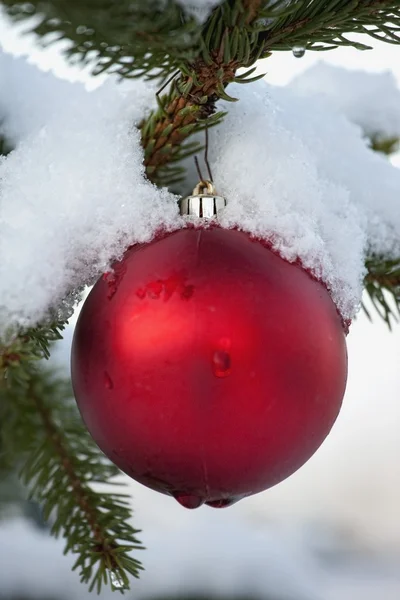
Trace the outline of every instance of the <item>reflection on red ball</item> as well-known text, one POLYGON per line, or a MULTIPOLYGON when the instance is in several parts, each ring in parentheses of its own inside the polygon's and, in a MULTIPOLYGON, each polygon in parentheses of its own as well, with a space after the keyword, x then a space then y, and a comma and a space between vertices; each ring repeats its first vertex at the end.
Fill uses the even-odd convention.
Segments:
POLYGON ((72 380, 79 408, 92 437, 108 457, 126 473, 146 486, 175 497, 185 506, 193 508, 205 503, 215 507, 227 506, 244 497, 264 490, 287 478, 310 458, 328 434, 339 412, 346 384, 347 360, 345 337, 340 317, 324 285, 314 280, 298 265, 288 263, 262 244, 242 232, 214 227, 207 229, 183 229, 147 244, 131 248, 109 274, 98 281, 84 304, 75 331, 72 354, 72 380))

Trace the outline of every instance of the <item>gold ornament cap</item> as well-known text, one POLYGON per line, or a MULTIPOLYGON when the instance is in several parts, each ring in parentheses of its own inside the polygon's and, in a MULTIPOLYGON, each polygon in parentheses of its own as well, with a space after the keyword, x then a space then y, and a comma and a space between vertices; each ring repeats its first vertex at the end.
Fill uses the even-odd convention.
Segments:
POLYGON ((183 216, 194 216, 200 218, 211 219, 217 217, 219 213, 227 204, 225 198, 217 194, 214 185, 211 181, 200 181, 194 189, 192 195, 186 197, 180 200, 179 204, 180 208, 180 214, 183 216))

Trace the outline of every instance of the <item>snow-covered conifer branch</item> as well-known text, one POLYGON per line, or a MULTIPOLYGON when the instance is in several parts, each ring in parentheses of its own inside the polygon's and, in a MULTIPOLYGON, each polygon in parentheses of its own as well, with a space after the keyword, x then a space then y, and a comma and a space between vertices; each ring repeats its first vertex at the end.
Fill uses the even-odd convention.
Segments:
MULTIPOLYGON (((45 40, 50 33, 69 42, 67 55, 93 64, 94 72, 112 71, 124 78, 145 76, 165 80, 174 72, 178 72, 168 93, 159 99, 160 109, 152 113, 142 124, 143 143, 145 150, 145 162, 148 176, 159 185, 170 185, 180 180, 181 170, 175 163, 194 152, 195 146, 181 147, 187 137, 204 127, 206 120, 208 128, 220 122, 221 114, 216 114, 216 101, 221 98, 230 99, 225 87, 235 79, 238 67, 252 66, 258 58, 267 56, 270 51, 289 49, 297 45, 312 49, 343 45, 364 46, 358 42, 352 42, 344 38, 344 32, 372 33, 392 42, 396 39, 396 25, 400 18, 399 9, 395 2, 379 0, 362 0, 343 4, 338 11, 337 1, 323 2, 319 0, 236 0, 232 2, 205 1, 196 5, 211 13, 202 25, 198 24, 192 1, 155 0, 146 3, 124 0, 118 3, 102 0, 94 5, 91 0, 84 2, 57 0, 50 2, 39 0, 30 4, 20 1, 1 0, 9 15, 16 18, 38 17, 32 23, 33 30, 45 40)), ((245 82, 242 76, 238 81, 245 82)))
POLYGON ((272 51, 283 50, 289 50, 296 46, 311 50, 327 50, 341 46, 351 46, 361 50, 369 49, 372 47, 351 38, 352 33, 363 34, 385 42, 399 44, 400 40, 398 33, 400 18, 400 8, 397 0, 355 0, 351 2, 344 0, 338 2, 334 0, 279 0, 273 4, 268 2, 260 14, 261 21, 260 26, 262 32, 260 38, 264 43, 264 48, 272 51))
POLYGON ((394 0, 355 0, 351 2, 344 0, 281 0, 182 0, 120 0, 116 2, 109 0, 37 0, 27 3, 22 0, 0 0, 1 4, 12 18, 27 20, 27 26, 46 42, 47 38, 69 41, 65 51, 67 56, 92 64, 95 73, 111 71, 124 78, 145 76, 166 78, 183 64, 190 64, 199 54, 205 40, 201 22, 212 20, 216 11, 222 29, 246 26, 251 40, 264 56, 270 51, 285 50, 298 46, 314 50, 323 50, 344 45, 364 49, 369 47, 365 44, 351 39, 351 33, 361 33, 389 43, 399 44, 398 28, 400 17, 398 2, 394 0))
POLYGON ((215 9, 203 27, 201 41, 197 53, 192 60, 180 64, 178 70, 172 80, 168 93, 158 98, 159 107, 157 111, 153 111, 141 125, 146 171, 149 178, 160 185, 172 185, 183 178, 182 169, 175 164, 199 150, 199 144, 182 145, 188 136, 220 123, 224 116, 224 112, 217 112, 216 103, 220 98, 229 101, 235 101, 226 91, 226 87, 232 82, 246 83, 256 80, 263 75, 251 78, 254 69, 250 69, 246 74, 237 76, 236 71, 242 67, 251 67, 262 54, 257 35, 252 30, 252 24, 260 7, 260 3, 224 3, 215 9))
POLYGON ((54 32, 71 43, 67 54, 92 61, 96 72, 113 71, 123 78, 160 78, 164 83, 170 74, 176 75, 154 109, 155 88, 137 81, 118 88, 112 80, 90 95, 79 87, 59 82, 46 88, 45 77, 34 79, 27 109, 26 91, 9 94, 6 80, 0 100, 0 152, 7 153, 15 142, 15 151, 0 161, 0 246, 2 257, 0 265, 0 354, 1 392, 0 415, 2 452, 26 462, 24 478, 52 521, 54 534, 64 531, 68 550, 77 551, 82 580, 98 585, 109 570, 125 582, 127 571, 137 576, 140 566, 116 540, 126 540, 128 548, 140 548, 135 531, 127 522, 130 513, 120 496, 95 493, 91 482, 107 482, 116 472, 89 441, 68 402, 71 393, 68 386, 35 369, 34 360, 48 356, 49 342, 61 335, 57 326, 38 326, 75 290, 91 284, 131 244, 148 242, 161 227, 171 231, 182 226, 174 195, 160 185, 169 185, 182 195, 195 183, 183 160, 199 149, 198 133, 205 127, 219 126, 210 131, 210 158, 218 191, 229 200, 220 220, 223 227, 236 227, 270 242, 276 252, 289 261, 297 261, 325 284, 345 321, 353 319, 359 307, 363 283, 389 325, 391 309, 384 292, 391 293, 399 307, 400 173, 381 156, 374 154, 366 141, 367 136, 376 150, 391 152, 400 135, 398 101, 386 104, 383 113, 391 115, 387 123, 372 121, 368 106, 358 121, 353 115, 354 106, 359 117, 360 99, 350 98, 346 106, 333 106, 296 88, 276 89, 262 81, 253 86, 234 85, 252 80, 252 65, 273 50, 287 50, 296 45, 311 49, 360 44, 344 38, 345 32, 368 33, 396 44, 400 15, 398 2, 379 0, 300 0, 195 2, 211 11, 203 22, 183 1, 96 0, 95 6, 90 0, 0 1, 12 17, 38 17, 30 26, 41 37, 54 32), (244 75, 236 74, 240 66, 251 69, 244 75))
MULTIPOLYGON (((0 0, 10 18, 27 21, 27 27, 46 43, 47 36, 70 42, 65 52, 68 57, 92 64, 95 74, 107 71, 119 74, 122 78, 150 76, 165 77, 177 69, 179 63, 193 59, 197 54, 201 32, 198 21, 191 11, 183 11, 182 4, 173 0, 120 0, 116 3, 112 0, 34 0, 28 4, 20 0, 0 0)), ((211 7, 216 3, 209 2, 207 6, 211 7)))

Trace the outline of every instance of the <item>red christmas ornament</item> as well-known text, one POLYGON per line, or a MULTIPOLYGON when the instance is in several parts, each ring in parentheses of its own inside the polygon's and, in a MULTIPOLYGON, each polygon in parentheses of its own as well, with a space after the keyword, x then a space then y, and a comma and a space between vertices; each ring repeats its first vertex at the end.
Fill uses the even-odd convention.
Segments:
POLYGON ((346 384, 347 358, 344 330, 339 316, 327 290, 298 265, 288 263, 260 242, 252 240, 246 233, 214 227, 182 229, 150 243, 130 248, 121 262, 115 264, 112 272, 97 282, 83 306, 75 331, 72 354, 72 380, 79 408, 90 433, 107 456, 126 473, 144 485, 173 496, 184 506, 194 509, 204 503, 214 507, 227 506, 246 496, 265 490, 288 477, 308 460, 327 436, 339 412, 346 384))

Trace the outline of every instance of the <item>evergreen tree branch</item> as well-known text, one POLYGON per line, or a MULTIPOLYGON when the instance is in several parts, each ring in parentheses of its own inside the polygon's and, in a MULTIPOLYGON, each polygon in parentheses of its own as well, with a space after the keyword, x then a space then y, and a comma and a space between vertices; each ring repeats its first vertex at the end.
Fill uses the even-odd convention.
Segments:
MULTIPOLYGON (((400 315, 400 259, 395 259, 389 260, 384 257, 372 257, 366 260, 367 273, 364 280, 365 289, 375 309, 391 330, 393 322, 398 322, 400 315)), ((369 320, 372 320, 372 316, 363 302, 363 309, 369 320)))
POLYGON ((30 496, 42 505, 45 518, 52 522, 51 532, 57 537, 62 534, 66 541, 64 553, 72 552, 78 555, 73 569, 78 569, 81 581, 100 592, 102 584, 110 580, 116 589, 129 589, 128 573, 137 577, 141 568, 140 562, 130 556, 130 551, 143 548, 135 535, 139 532, 128 523, 131 513, 126 495, 113 492, 96 491, 92 486, 98 484, 108 484, 119 472, 115 466, 108 462, 90 438, 71 400, 70 383, 55 379, 51 373, 37 370, 31 362, 24 366, 25 377, 13 376, 21 369, 21 365, 12 365, 9 370, 6 388, 2 390, 0 406, 0 422, 7 425, 2 428, 2 453, 7 457, 11 456, 15 466, 24 465, 21 472, 23 482, 30 490, 30 496))
POLYGON ((198 63, 198 74, 193 74, 186 77, 181 77, 178 82, 173 84, 171 92, 160 98, 158 110, 152 112, 146 120, 141 123, 142 141, 144 152, 144 160, 147 176, 159 185, 171 185, 179 181, 183 171, 176 163, 197 151, 199 147, 198 143, 182 144, 191 134, 201 131, 205 126, 210 127, 219 123, 226 113, 216 112, 215 103, 218 98, 216 91, 219 85, 223 90, 226 83, 234 78, 235 69, 229 67, 221 69, 217 77, 218 66, 207 68, 204 64, 198 63), (199 78, 201 70, 208 71, 208 75, 199 78))
POLYGON ((57 324, 33 328, 13 336, 9 335, 0 347, 0 468, 4 476, 21 471, 23 481, 30 491, 30 497, 42 505, 46 519, 53 519, 52 532, 56 537, 63 533, 66 540, 65 552, 73 552, 79 556, 73 568, 79 569, 81 581, 100 591, 102 584, 110 580, 116 588, 129 589, 128 574, 138 576, 141 566, 139 562, 129 556, 130 550, 142 548, 136 537, 137 531, 127 524, 131 514, 124 495, 95 492, 92 483, 106 483, 120 471, 108 462, 91 439, 77 414, 76 408, 72 403, 69 383, 55 380, 50 373, 39 371, 36 367, 37 361, 50 356, 50 344, 60 338, 64 323, 57 324))
POLYGON ((26 20, 28 28, 46 45, 49 37, 70 42, 65 52, 66 57, 92 64, 94 75, 106 71, 116 73, 122 77, 141 77, 145 75, 166 77, 176 69, 179 61, 192 59, 197 52, 192 50, 198 45, 200 29, 196 20, 192 17, 188 17, 179 5, 172 0, 91 0, 33 0, 29 4, 22 0, 1 0, 0 3, 11 18, 19 21, 26 20))
MULTIPOLYGON (((69 40, 66 56, 92 64, 95 73, 107 71, 117 73, 122 77, 160 77, 164 80, 183 64, 191 63, 199 53, 203 43, 202 29, 194 18, 189 16, 174 0, 118 0, 33 0, 27 4, 24 0, 0 0, 8 15, 15 19, 25 19, 32 30, 46 43, 48 39, 69 40)), ((343 44, 366 50, 369 46, 344 37, 349 33, 358 33, 396 44, 400 42, 398 34, 400 14, 397 0, 227 0, 214 10, 207 22, 212 22, 216 12, 222 28, 236 25, 254 37, 261 56, 273 51, 290 50, 295 45, 314 50, 326 50, 343 44)))
MULTIPOLYGON (((372 255, 367 258, 365 263, 366 269, 366 274, 364 280, 364 288, 373 306, 377 313, 391 329, 393 323, 399 321, 400 313, 400 258, 390 258, 383 256, 372 255)), ((399 149, 400 140, 397 136, 387 137, 377 133, 374 135, 369 135, 370 144, 372 149, 389 157, 399 149)), ((364 301, 361 306, 369 320, 372 321, 372 316, 364 301)))
POLYGON ((235 101, 226 91, 227 85, 232 82, 246 83, 258 79, 264 75, 252 77, 255 67, 238 77, 237 72, 240 67, 251 67, 260 58, 260 49, 257 35, 252 35, 245 26, 255 14, 255 4, 250 12, 243 8, 239 12, 237 2, 231 8, 225 4, 215 10, 203 28, 199 53, 193 61, 181 65, 167 93, 158 97, 158 106, 140 126, 145 157, 144 162, 148 177, 159 185, 170 185, 180 180, 183 170, 175 164, 200 149, 198 143, 183 145, 184 141, 192 134, 219 124, 224 116, 224 112, 216 112, 216 102, 220 99, 235 101))
POLYGON ((50 354, 50 345, 56 341, 62 339, 62 332, 65 326, 64 322, 55 323, 31 328, 24 332, 20 332, 16 334, 9 332, 5 334, 6 338, 0 341, 0 389, 2 384, 6 385, 9 374, 12 369, 14 381, 20 379, 20 383, 24 383, 26 376, 28 363, 32 361, 36 361, 49 358, 50 354))
POLYGON ((177 163, 200 148, 198 144, 185 142, 190 135, 221 122, 223 113, 216 113, 216 103, 218 99, 232 100, 226 92, 227 85, 233 81, 246 82, 246 77, 235 75, 240 67, 251 67, 257 59, 267 57, 271 51, 292 49, 295 45, 311 49, 325 49, 344 44, 366 49, 365 45, 345 38, 346 32, 370 34, 391 42, 399 41, 396 33, 400 23, 400 9, 396 0, 227 0, 216 7, 202 28, 172 0, 150 0, 144 3, 139 0, 121 0, 117 3, 106 0, 37 0, 28 4, 21 0, 0 0, 10 16, 21 19, 34 15, 40 19, 34 24, 34 31, 45 40, 49 33, 71 41, 67 54, 85 61, 93 60, 95 73, 112 70, 122 77, 156 77, 164 81, 174 72, 179 72, 168 93, 159 97, 159 107, 141 125, 147 175, 158 185, 172 185, 182 178, 182 170, 177 163))
MULTIPOLYGON (((346 38, 344 34, 355 33, 367 35, 389 43, 400 43, 400 38, 396 33, 399 27, 400 19, 400 7, 397 0, 343 0, 339 1, 335 0, 300 0, 289 3, 293 9, 286 18, 283 12, 277 15, 273 22, 269 24, 261 34, 265 50, 273 51, 280 50, 291 50, 295 45, 311 50, 325 50, 335 48, 339 46, 352 46, 360 50, 371 49, 369 45, 346 38)), ((261 15, 266 19, 270 11, 267 7, 261 15)))

